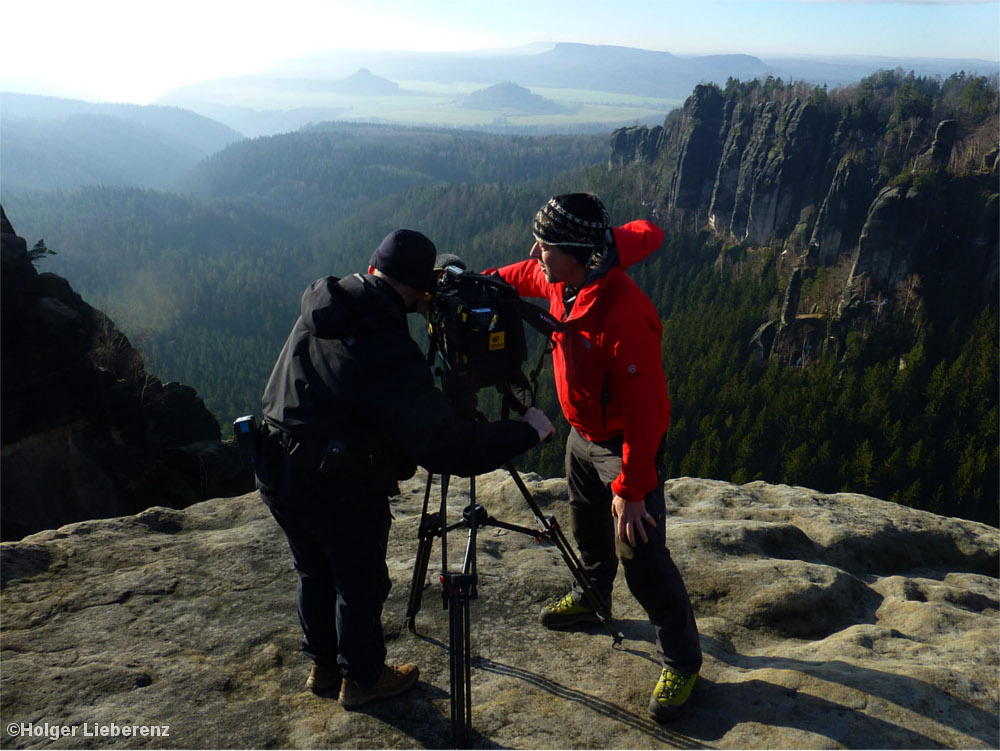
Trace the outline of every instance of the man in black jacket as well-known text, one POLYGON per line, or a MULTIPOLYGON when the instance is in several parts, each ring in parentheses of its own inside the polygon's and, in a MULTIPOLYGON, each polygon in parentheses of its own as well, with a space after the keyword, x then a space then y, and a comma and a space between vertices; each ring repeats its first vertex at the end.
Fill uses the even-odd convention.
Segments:
POLYGON ((367 274, 317 280, 303 293, 300 316, 287 340, 270 377, 261 403, 267 429, 258 476, 262 497, 288 538, 298 577, 297 603, 305 653, 314 661, 306 686, 319 694, 340 687, 339 702, 348 709, 403 692, 417 682, 418 670, 415 665, 387 666, 380 613, 391 586, 385 560, 391 517, 388 499, 399 491, 397 481, 412 476, 418 464, 437 474, 473 475, 493 470, 555 432, 545 415, 532 407, 523 421, 475 422, 457 417, 448 399, 435 385, 425 357, 409 334, 406 313, 424 312, 426 291, 433 287, 436 250, 432 242, 418 231, 402 229, 389 234, 373 254, 367 274))

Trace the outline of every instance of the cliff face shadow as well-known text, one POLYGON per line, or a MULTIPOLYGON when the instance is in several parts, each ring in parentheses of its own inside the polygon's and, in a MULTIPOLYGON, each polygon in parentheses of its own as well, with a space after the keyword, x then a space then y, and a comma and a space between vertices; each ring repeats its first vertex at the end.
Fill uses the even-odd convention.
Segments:
POLYGON ((919 733, 833 702, 761 680, 751 680, 739 683, 718 683, 700 677, 691 701, 698 697, 698 701, 684 721, 685 731, 708 744, 719 740, 739 724, 754 723, 767 727, 783 727, 792 728, 822 737, 843 748, 905 748, 916 749, 947 748, 947 746, 919 733), (740 713, 713 712, 713 706, 724 704, 728 707, 740 706, 740 713))
MULTIPOLYGON (((719 738, 738 723, 755 722, 767 725, 792 727, 811 732, 822 732, 848 747, 855 746, 862 738, 867 745, 883 738, 889 746, 913 748, 942 748, 946 746, 926 736, 834 702, 761 680, 722 684, 700 679, 701 690, 710 705, 714 696, 727 705, 745 708, 739 716, 718 714, 703 728, 707 735, 695 732, 696 736, 707 739, 719 738), (821 716, 842 718, 818 726, 816 718, 821 716)), ((703 651, 720 662, 742 670, 774 669, 795 671, 853 689, 867 696, 877 697, 976 738, 990 748, 995 747, 1000 733, 1000 717, 955 697, 932 685, 909 676, 889 673, 840 661, 810 661, 792 658, 747 656, 732 651, 716 638, 701 635, 703 651), (922 700, 929 692, 940 694, 943 701, 953 703, 959 711, 950 715, 938 714, 932 717, 927 714, 926 701, 922 700), (979 730, 963 727, 952 718, 959 714, 973 719, 979 730)))

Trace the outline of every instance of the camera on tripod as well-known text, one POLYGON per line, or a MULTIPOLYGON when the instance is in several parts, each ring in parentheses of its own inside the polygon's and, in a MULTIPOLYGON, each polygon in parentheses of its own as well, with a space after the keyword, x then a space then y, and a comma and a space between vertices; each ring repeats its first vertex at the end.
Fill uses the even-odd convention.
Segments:
MULTIPOLYGON (((523 323, 528 323, 548 339, 563 326, 560 322, 540 307, 521 299, 515 288, 494 274, 484 274, 468 271, 460 259, 449 255, 429 296, 428 308, 429 364, 439 355, 442 366, 439 370, 444 390, 458 411, 470 417, 475 414, 476 392, 491 386, 505 396, 504 405, 522 414, 534 404, 535 383, 530 383, 521 368, 528 355, 523 323)), ((541 357, 531 379, 536 382, 542 361, 541 357)))
POLYGON ((431 294, 428 306, 428 331, 432 347, 439 353, 448 373, 467 380, 475 390, 490 386, 502 386, 527 358, 527 353, 522 319, 515 305, 519 297, 515 289, 497 276, 475 273, 453 264, 444 268, 431 294))
MULTIPOLYGON (((548 345, 528 380, 520 369, 528 354, 523 323, 527 323, 544 335, 550 347, 552 335, 563 325, 544 309, 522 300, 515 289, 497 275, 469 272, 458 258, 444 263, 428 301, 428 363, 440 357, 442 385, 456 411, 464 416, 486 419, 476 411, 477 391, 493 385, 503 396, 503 417, 510 407, 521 413, 533 406, 537 380, 548 345)), ((475 477, 470 477, 469 502, 459 521, 447 522, 448 475, 441 476, 441 501, 439 513, 428 513, 433 476, 427 478, 406 616, 408 628, 416 634, 415 617, 420 610, 433 539, 440 538, 442 564, 440 577, 443 605, 449 612, 449 643, 452 728, 458 748, 469 739, 471 728, 471 647, 470 600, 478 598, 476 544, 479 527, 493 526, 554 544, 616 646, 624 637, 612 627, 610 611, 598 596, 589 577, 554 517, 545 515, 510 462, 505 466, 539 525, 535 529, 494 519, 476 500, 475 477), (448 532, 467 527, 469 534, 461 571, 450 570, 447 546, 448 532)))

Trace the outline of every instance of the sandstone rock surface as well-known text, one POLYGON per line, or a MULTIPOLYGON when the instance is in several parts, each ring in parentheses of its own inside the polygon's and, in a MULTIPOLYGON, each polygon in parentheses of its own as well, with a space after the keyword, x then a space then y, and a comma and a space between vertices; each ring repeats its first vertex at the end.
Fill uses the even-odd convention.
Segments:
MULTIPOLYGON (((479 532, 480 598, 472 603, 472 745, 479 748, 992 748, 998 747, 998 530, 985 525, 933 515, 862 496, 821 494, 804 488, 678 478, 668 482, 669 546, 691 592, 706 660, 688 712, 671 726, 656 725, 645 708, 658 671, 650 626, 620 576, 613 601, 617 623, 626 638, 619 650, 602 629, 549 633, 536 623, 540 605, 563 594, 570 578, 555 548, 491 526, 479 532)), ((390 661, 414 660, 422 668, 419 686, 403 697, 352 713, 304 689, 308 662, 298 651, 294 572, 284 538, 255 493, 199 503, 184 510, 151 508, 135 516, 77 523, 2 545, 2 744, 8 748, 437 748, 451 746, 446 614, 439 593, 440 544, 435 540, 416 636, 406 629, 404 619, 426 477, 420 473, 393 502, 395 518, 388 557, 393 589, 383 615, 390 661), (85 725, 169 725, 167 738, 82 737, 85 725), (58 740, 8 732, 11 724, 78 726, 78 734, 58 740)), ((478 478, 478 498, 495 518, 534 527, 533 517, 505 471, 478 478)), ((546 513, 568 523, 564 481, 525 478, 546 513)), ((456 517, 466 502, 467 481, 454 479, 448 513, 456 517)), ((455 563, 466 548, 464 531, 448 536, 455 563)), ((440 504, 435 485, 430 505, 440 504)))

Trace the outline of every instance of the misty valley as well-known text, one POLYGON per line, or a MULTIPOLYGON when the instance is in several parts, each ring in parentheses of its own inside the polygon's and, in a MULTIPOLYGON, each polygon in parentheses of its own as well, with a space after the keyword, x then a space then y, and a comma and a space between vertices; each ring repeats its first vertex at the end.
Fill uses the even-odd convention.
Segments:
MULTIPOLYGON (((119 113, 81 108, 59 120, 25 115, 4 132, 2 205, 18 235, 53 252, 35 258, 37 270, 63 275, 88 303, 106 312, 142 353, 149 373, 196 388, 226 435, 234 417, 258 410, 264 384, 298 311, 301 291, 317 277, 362 272, 380 239, 398 226, 417 229, 477 270, 525 258, 531 244, 530 218, 551 194, 590 190, 603 198, 616 224, 639 218, 655 221, 668 232, 662 249, 630 273, 656 305, 664 326, 663 353, 673 408, 666 455, 669 476, 799 485, 827 492, 848 491, 996 525, 998 495, 998 95, 996 79, 963 74, 943 78, 883 71, 851 85, 831 89, 769 78, 699 86, 663 122, 594 133, 519 135, 383 124, 319 122, 288 132, 249 139, 209 118, 176 108, 128 108, 119 113)), ((519 469, 561 476, 566 423, 559 417, 560 437, 520 460, 519 469)), ((558 415, 551 373, 543 370, 539 402, 545 413, 558 415)), ((543 342, 531 339, 531 364, 543 342)), ((483 408, 494 409, 494 397, 482 394, 483 408)))

